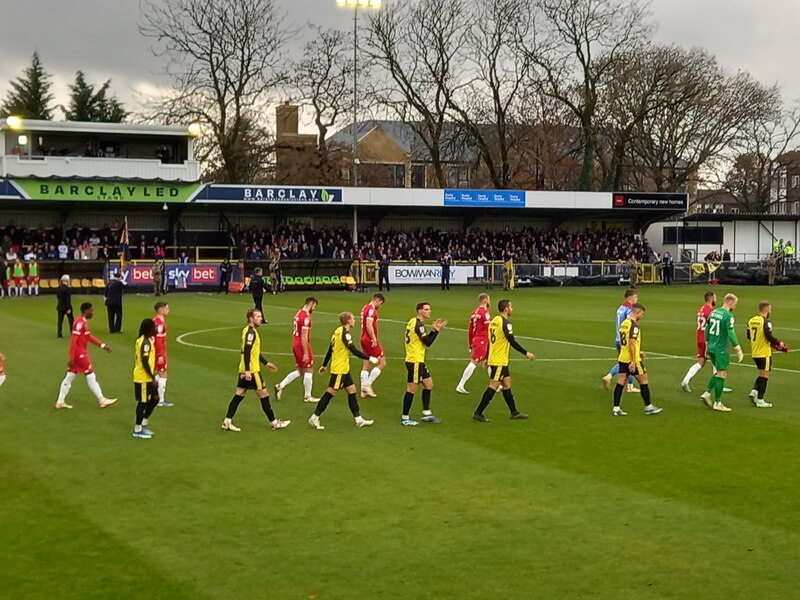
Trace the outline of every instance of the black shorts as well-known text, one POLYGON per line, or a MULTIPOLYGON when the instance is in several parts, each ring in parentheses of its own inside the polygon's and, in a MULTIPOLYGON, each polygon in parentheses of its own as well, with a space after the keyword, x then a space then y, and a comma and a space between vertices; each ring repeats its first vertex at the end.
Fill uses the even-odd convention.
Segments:
POLYGON ((237 388, 257 390, 261 390, 265 388, 266 384, 260 372, 253 372, 251 381, 246 380, 243 373, 240 373, 236 386, 237 388))
POLYGON ((757 357, 753 358, 755 364, 758 370, 763 371, 767 371, 767 372, 771 371, 773 362, 772 356, 768 357, 757 357))
POLYGON ((350 373, 349 372, 344 374, 331 374, 330 377, 328 386, 333 389, 336 390, 344 389, 350 386, 354 386, 354 383, 350 373))
POLYGON ((502 381, 506 377, 510 377, 510 371, 508 365, 504 365, 500 366, 496 365, 489 365, 489 372, 490 380, 497 381, 502 381))
POLYGON ((644 374, 647 372, 643 362, 636 363, 636 365, 633 370, 630 370, 628 362, 618 362, 619 368, 619 372, 633 376, 644 374))
POLYGON ((155 381, 140 383, 134 382, 134 394, 136 402, 158 401, 158 392, 157 385, 155 381))
POLYGON ((425 363, 417 363, 407 362, 405 363, 408 375, 407 378, 407 382, 416 384, 431 377, 425 363))

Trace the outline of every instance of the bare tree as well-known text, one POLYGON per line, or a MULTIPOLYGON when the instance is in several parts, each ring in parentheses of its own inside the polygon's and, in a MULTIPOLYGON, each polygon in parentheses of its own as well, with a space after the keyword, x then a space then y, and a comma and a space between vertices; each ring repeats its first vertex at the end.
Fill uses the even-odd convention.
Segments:
POLYGON ((647 115, 635 129, 632 144, 634 159, 640 163, 643 176, 650 180, 656 191, 685 191, 690 180, 697 177, 703 169, 714 169, 713 163, 727 147, 738 142, 746 125, 762 115, 775 113, 780 105, 780 96, 776 88, 768 88, 757 82, 747 73, 726 74, 719 66, 715 58, 703 50, 693 50, 685 57, 689 62, 674 82, 670 97, 647 115))
POLYGON ((514 40, 526 40, 532 31, 532 16, 528 0, 496 0, 479 3, 467 40, 466 51, 463 56, 469 82, 448 97, 449 109, 476 147, 487 170, 491 184, 498 189, 508 188, 512 183, 520 166, 524 146, 530 141, 530 128, 525 126, 522 109, 522 103, 529 66, 529 56, 514 40))
POLYGON ((275 0, 140 0, 142 19, 138 28, 143 35, 155 40, 152 51, 166 60, 166 73, 172 80, 172 90, 151 104, 148 116, 168 122, 185 122, 198 118, 204 126, 204 134, 199 141, 200 158, 214 163, 216 177, 225 182, 251 182, 266 175, 256 171, 268 158, 251 156, 252 152, 269 151, 266 111, 268 101, 279 85, 287 81, 284 47, 292 32, 275 0))
POLYGON ((292 86, 298 92, 301 99, 311 105, 315 124, 318 131, 318 149, 325 152, 327 132, 339 122, 340 117, 347 115, 353 110, 353 99, 349 87, 353 75, 352 46, 352 38, 339 30, 314 27, 314 38, 305 44, 302 59, 293 65, 292 86))
POLYGON ((673 46, 653 46, 621 54, 608 71, 608 81, 604 84, 598 111, 600 142, 597 155, 601 173, 601 188, 606 191, 619 190, 633 183, 626 178, 631 176, 638 180, 640 189, 648 189, 645 184, 642 188, 641 161, 634 159, 631 147, 635 133, 646 119, 665 106, 672 106, 685 102, 698 92, 696 88, 681 85, 687 70, 692 69, 695 63, 692 52, 673 46))
POLYGON ((651 28, 646 7, 640 0, 536 0, 539 34, 535 44, 527 49, 536 68, 532 72, 532 85, 541 85, 548 95, 563 102, 575 116, 579 124, 583 147, 582 164, 578 181, 579 190, 590 190, 594 188, 595 155, 597 148, 597 126, 596 119, 602 86, 609 78, 609 73, 621 56, 645 45, 651 28))
POLYGON ((800 141, 800 107, 796 106, 789 110, 778 111, 772 114, 760 115, 746 124, 742 129, 739 141, 723 159, 718 172, 711 177, 711 181, 731 195, 744 210, 751 212, 767 212, 773 203, 785 200, 787 188, 776 181, 779 171, 788 161, 797 160, 798 141, 800 141))
POLYGON ((388 80, 386 88, 377 92, 377 100, 391 110, 405 123, 410 124, 429 153, 437 186, 447 187, 447 180, 443 166, 443 146, 453 141, 446 130, 448 98, 457 89, 460 75, 458 53, 467 41, 468 15, 464 0, 421 0, 417 3, 403 0, 386 7, 371 17, 369 34, 366 46, 372 58, 388 80))

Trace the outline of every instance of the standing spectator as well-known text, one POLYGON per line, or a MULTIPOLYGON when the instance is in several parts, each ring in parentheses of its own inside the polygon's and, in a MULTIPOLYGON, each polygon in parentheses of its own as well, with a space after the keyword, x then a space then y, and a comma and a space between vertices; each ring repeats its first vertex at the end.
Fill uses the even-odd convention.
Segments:
POLYGON ((280 263, 281 257, 280 251, 277 247, 273 247, 270 252, 269 274, 271 290, 273 295, 282 290, 281 289, 282 279, 280 263))
POLYGON ((665 252, 662 258, 662 280, 664 285, 671 285, 673 278, 674 260, 669 252, 665 252))
POLYGON ((122 299, 124 285, 123 285, 121 273, 118 271, 114 273, 112 280, 107 284, 105 295, 105 303, 107 310, 109 329, 110 334, 121 333, 122 321, 123 314, 122 299))
POLYGON ((138 251, 139 259, 147 259, 147 246, 145 236, 144 234, 141 234, 139 243, 138 244, 138 251))
POLYGON ((726 264, 731 262, 731 255, 728 249, 725 249, 723 253, 722 258, 723 263, 727 263, 726 264))
POLYGON ((58 259, 62 260, 66 260, 68 258, 69 248, 65 240, 62 239, 61 243, 57 246, 58 255, 58 259))
POLYGON ((261 267, 255 268, 250 280, 249 288, 253 298, 254 306, 257 310, 261 312, 263 318, 263 307, 262 309, 263 295, 265 290, 265 286, 263 276, 263 271, 261 267))
POLYGON ((631 257, 629 263, 629 281, 630 288, 635 289, 638 282, 639 272, 639 268, 635 257, 631 257))
POLYGON ((452 265, 452 258, 449 251, 447 250, 441 253, 439 261, 441 268, 441 290, 450 290, 450 268, 452 265))
POLYGON ((152 269, 153 277, 154 292, 155 296, 159 296, 163 294, 165 263, 163 258, 159 258, 154 264, 152 269))
POLYGON ((219 285, 218 294, 224 290, 227 295, 228 293, 228 283, 230 279, 232 273, 233 267, 228 257, 226 257, 223 261, 220 266, 220 280, 219 285))
POLYGON ((791 241, 787 241, 784 250, 785 260, 787 265, 793 266, 794 262, 795 249, 791 241))
POLYGON ((181 252, 178 258, 178 263, 184 265, 189 264, 189 258, 186 252, 187 251, 181 251, 181 252))
POLYGON ((777 259, 775 253, 771 253, 767 260, 768 285, 772 286, 775 285, 776 276, 777 268, 777 259))
POLYGON ((382 292, 384 281, 385 283, 387 292, 390 291, 389 272, 390 261, 386 254, 382 252, 379 264, 378 277, 378 290, 382 292))
POLYGON ((72 331, 74 320, 73 310, 71 300, 70 277, 65 274, 60 278, 60 284, 56 290, 58 319, 57 334, 58 339, 63 337, 63 322, 65 315, 68 320, 70 331, 72 331))

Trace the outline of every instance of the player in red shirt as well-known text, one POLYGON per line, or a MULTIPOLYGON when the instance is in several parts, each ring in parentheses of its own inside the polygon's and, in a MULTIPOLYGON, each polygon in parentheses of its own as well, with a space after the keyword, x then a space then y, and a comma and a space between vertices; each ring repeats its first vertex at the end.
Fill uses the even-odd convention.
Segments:
POLYGON ((479 306, 471 313, 468 330, 468 341, 471 358, 470 362, 464 370, 461 379, 456 388, 457 393, 468 394, 465 386, 475 369, 479 363, 485 363, 488 353, 488 328, 491 318, 488 308, 490 304, 490 297, 487 293, 482 293, 478 296, 479 306))
MULTIPOLYGON (((696 342, 697 344, 697 362, 691 366, 681 382, 681 386, 685 392, 692 393, 689 384, 690 380, 700 371, 707 362, 706 349, 705 329, 709 315, 713 311, 716 304, 716 296, 715 292, 707 291, 704 296, 705 303, 698 309, 697 316, 696 342)), ((731 388, 726 387, 723 391, 730 392, 731 388)), ((716 371, 712 364, 712 369, 716 371)))
POLYGON ((377 364, 373 366, 370 360, 364 360, 361 373, 361 397, 377 397, 373 389, 373 384, 386 366, 386 362, 383 349, 378 339, 378 311, 385 302, 385 297, 380 293, 376 293, 370 302, 363 307, 361 313, 361 351, 369 357, 374 357, 378 359, 377 364))
POLYGON ((106 398, 103 394, 94 372, 88 352, 88 343, 91 342, 107 352, 112 352, 111 347, 94 337, 89 331, 88 322, 93 316, 93 307, 91 303, 86 302, 80 305, 81 316, 76 319, 73 324, 67 373, 61 383, 58 398, 55 405, 55 409, 72 409, 71 405, 64 403, 73 381, 78 373, 84 374, 89 388, 98 400, 100 408, 104 408, 116 402, 117 398, 106 398))
POLYGON ((155 303, 154 308, 156 315, 153 319, 156 329, 155 341, 154 345, 156 360, 156 376, 158 395, 159 399, 158 406, 165 407, 170 407, 174 404, 165 400, 165 394, 167 383, 167 372, 168 366, 166 346, 167 344, 167 332, 166 317, 170 311, 168 303, 161 301, 155 303))
POLYGON ((312 324, 311 315, 319 303, 315 297, 307 297, 303 306, 294 317, 292 337, 292 349, 296 362, 297 369, 291 372, 279 383, 275 385, 276 397, 279 401, 283 391, 287 385, 302 375, 304 387, 304 402, 311 403, 319 402, 319 398, 313 397, 312 392, 314 356, 310 336, 312 324))
POLYGON ((6 379, 6 376, 4 368, 4 363, 5 357, 1 352, 0 355, 0 386, 2 386, 6 379))

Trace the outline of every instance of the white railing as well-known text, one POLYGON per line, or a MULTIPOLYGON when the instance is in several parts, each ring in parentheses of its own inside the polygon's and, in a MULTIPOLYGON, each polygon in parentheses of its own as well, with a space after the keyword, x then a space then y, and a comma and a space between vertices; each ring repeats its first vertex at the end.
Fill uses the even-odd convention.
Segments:
POLYGON ((0 156, 0 177, 15 178, 37 177, 92 178, 136 178, 148 180, 181 181, 197 181, 200 177, 200 163, 196 161, 186 161, 181 164, 164 163, 156 159, 138 159, 54 156, 0 156))

